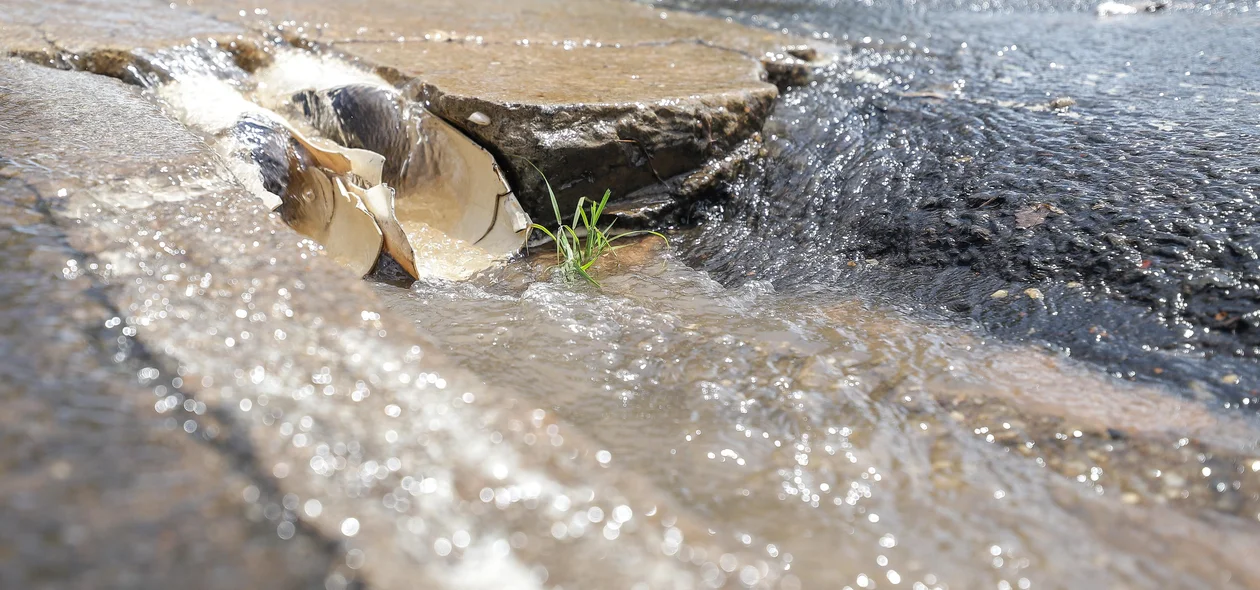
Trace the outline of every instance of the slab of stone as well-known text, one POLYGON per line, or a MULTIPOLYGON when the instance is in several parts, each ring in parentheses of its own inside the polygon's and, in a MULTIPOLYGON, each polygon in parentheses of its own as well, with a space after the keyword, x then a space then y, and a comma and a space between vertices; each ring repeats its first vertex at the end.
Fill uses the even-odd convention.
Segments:
POLYGON ((706 162, 726 154, 759 131, 779 92, 763 62, 781 64, 771 69, 786 80, 800 73, 782 63, 805 64, 785 51, 811 57, 796 38, 702 17, 613 0, 495 2, 491 0, 445 0, 321 3, 285 0, 269 3, 261 15, 236 1, 198 0, 192 6, 223 19, 239 18, 247 27, 275 27, 291 42, 329 49, 378 70, 431 109, 494 151, 506 168, 525 207, 538 218, 549 219, 551 210, 541 178, 530 166, 530 161, 546 173, 568 212, 580 196, 597 197, 612 188, 617 199, 696 170, 706 162))
POLYGON ((737 54, 686 44, 610 49, 587 48, 570 50, 549 47, 526 49, 498 46, 465 47, 440 43, 424 47, 390 44, 354 46, 372 52, 372 57, 394 65, 384 72, 418 100, 497 153, 505 166, 512 170, 526 206, 536 217, 551 221, 550 206, 540 175, 530 167, 530 161, 547 175, 567 216, 579 196, 597 198, 607 189, 613 189, 620 200, 632 192, 699 169, 706 161, 722 156, 759 130, 777 95, 776 87, 758 81, 760 65, 737 54), (426 72, 418 79, 404 72, 426 72), (469 77, 467 71, 483 72, 483 76, 469 77))

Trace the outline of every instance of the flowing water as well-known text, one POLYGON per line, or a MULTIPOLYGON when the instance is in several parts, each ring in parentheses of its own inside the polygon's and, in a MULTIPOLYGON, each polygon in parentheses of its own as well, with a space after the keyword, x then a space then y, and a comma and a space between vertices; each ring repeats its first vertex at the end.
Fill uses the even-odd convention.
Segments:
POLYGON ((1173 4, 1162 12, 1103 18, 1081 3, 821 2, 712 2, 685 3, 757 24, 841 42, 852 49, 851 58, 785 96, 768 128, 770 159, 737 180, 730 196, 697 212, 708 222, 686 250, 688 261, 731 285, 750 277, 784 286, 826 284, 949 310, 1008 338, 1044 341, 1128 378, 1163 380, 1237 404, 1254 403, 1258 329, 1248 321, 1257 307, 1255 228, 1260 210, 1260 73, 1254 55, 1260 36, 1255 3, 1173 4), (1017 296, 998 301, 990 295, 1002 289, 1015 295, 1031 287, 1048 295, 1042 303, 1017 296), (861 258, 884 263, 878 270, 848 264, 861 258))
POLYGON ((1258 514, 1254 420, 1217 414, 1159 388, 1133 385, 1041 349, 990 342, 941 320, 825 290, 779 293, 761 281, 730 289, 660 253, 657 244, 641 243, 604 268, 603 290, 576 293, 567 286, 518 268, 463 283, 421 282, 408 293, 383 285, 377 291, 439 340, 446 350, 489 383, 537 392, 553 412, 590 433, 627 467, 673 492, 716 531, 773 556, 792 555, 791 572, 803 587, 915 585, 961 587, 1054 587, 1247 586, 1256 580, 1244 557, 1253 540, 1258 514))
MULTIPOLYGON (((3 586, 168 586, 190 576, 206 587, 348 585, 466 588, 1260 588, 1260 424, 1237 385, 1258 374, 1250 352, 1207 354, 1198 344, 1247 349, 1249 336, 1203 330, 1193 289, 1179 305, 1157 306, 1160 295, 1216 271, 1245 284, 1257 167, 1256 9, 1241 4, 1099 20, 1088 7, 1050 6, 709 2, 690 7, 854 46, 853 54, 784 96, 767 130, 766 160, 746 170, 723 198, 697 205, 699 227, 632 242, 593 268, 603 287, 567 283, 550 273, 547 248, 458 282, 431 277, 409 286, 379 275, 364 283, 336 270, 264 211, 209 149, 159 112, 160 97, 86 75, 0 63, 0 102, 28 114, 27 123, 0 125, 0 374, 6 407, 0 461, 0 529, 0 578, 3 586), (1119 273, 1120 245, 1083 263, 1053 247, 1055 236, 1094 231, 1055 225, 1075 203, 1149 216, 1127 229, 1094 219, 1100 234, 1165 235, 1183 195, 1203 199, 1197 232, 1155 258, 1159 276, 1119 273), (1032 237, 980 223, 991 200, 1034 221, 1032 237), (106 141, 55 131, 64 120, 115 133, 106 141), (1067 111, 1047 106, 1060 95, 1077 100, 1067 111), (1200 244, 1223 239, 1228 256, 1200 244)), ((203 47, 193 69, 240 82, 249 76, 203 47)), ((164 70, 178 78, 188 64, 166 55, 164 70)))

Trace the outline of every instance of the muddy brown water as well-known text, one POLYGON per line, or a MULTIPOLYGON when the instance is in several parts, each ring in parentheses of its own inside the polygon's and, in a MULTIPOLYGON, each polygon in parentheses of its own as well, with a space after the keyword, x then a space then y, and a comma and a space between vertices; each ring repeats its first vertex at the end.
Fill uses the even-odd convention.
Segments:
MULTIPOLYGON (((25 116, 0 127, 0 399, 4 399, 0 455, 0 584, 6 587, 229 587, 658 588, 1260 588, 1255 552, 1260 539, 1260 423, 1161 383, 1133 383, 1041 346, 991 338, 979 327, 939 311, 823 284, 788 288, 754 278, 720 282, 656 239, 637 240, 594 268, 603 288, 565 282, 549 273, 546 249, 459 282, 428 278, 414 285, 348 276, 259 207, 201 141, 164 115, 153 96, 104 78, 5 61, 0 67, 0 102, 25 116)), ((1008 295, 1031 305, 1047 304, 1017 290, 1008 295)))

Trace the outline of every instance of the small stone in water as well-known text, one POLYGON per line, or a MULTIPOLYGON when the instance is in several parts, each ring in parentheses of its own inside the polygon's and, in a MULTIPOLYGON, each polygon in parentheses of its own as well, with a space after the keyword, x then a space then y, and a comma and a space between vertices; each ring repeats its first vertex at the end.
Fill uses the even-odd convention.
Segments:
POLYGON ((489 116, 479 111, 473 113, 468 117, 468 121, 479 126, 486 126, 490 124, 491 120, 489 116))
POLYGON ((1220 379, 1223 383, 1232 385, 1237 384, 1240 380, 1239 376, 1235 374, 1227 374, 1220 379))
POLYGON ((1043 293, 1038 289, 1034 288, 1030 288, 1023 291, 1027 296, 1032 299, 1038 300, 1043 298, 1043 293))
POLYGON ((991 294, 991 298, 998 299, 1002 299, 1008 297, 1009 293, 1006 289, 1000 289, 991 294))
POLYGON ((1049 103, 1050 108, 1058 110, 1065 109, 1075 105, 1076 101, 1072 98, 1068 97, 1060 97, 1053 100, 1049 103))

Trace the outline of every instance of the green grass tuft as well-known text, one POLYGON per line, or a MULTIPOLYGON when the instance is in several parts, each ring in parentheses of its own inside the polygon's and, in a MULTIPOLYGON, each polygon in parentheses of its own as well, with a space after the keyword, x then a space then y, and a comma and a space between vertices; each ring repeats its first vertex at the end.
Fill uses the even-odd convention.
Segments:
POLYGON ((668 246, 668 238, 659 232, 647 230, 632 231, 610 236, 614 222, 601 229, 598 223, 611 194, 611 190, 606 190, 602 198, 597 202, 586 197, 579 198, 572 224, 564 224, 556 196, 545 175, 537 167, 530 163, 543 179, 547 188, 558 226, 555 233, 537 223, 532 224, 532 228, 541 231, 557 243, 557 268, 570 280, 580 277, 597 287, 601 286, 589 273, 590 267, 602 256, 613 253, 622 246, 612 245, 618 239, 640 235, 652 235, 662 238, 668 246), (577 229, 585 229, 585 236, 580 236, 577 229))

